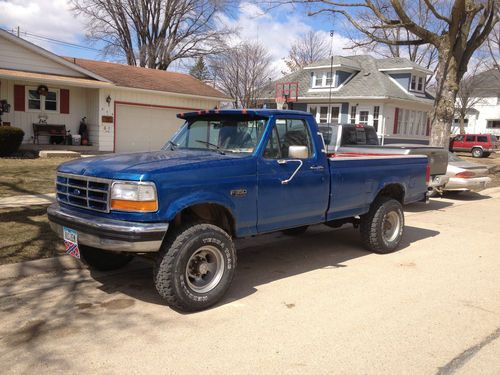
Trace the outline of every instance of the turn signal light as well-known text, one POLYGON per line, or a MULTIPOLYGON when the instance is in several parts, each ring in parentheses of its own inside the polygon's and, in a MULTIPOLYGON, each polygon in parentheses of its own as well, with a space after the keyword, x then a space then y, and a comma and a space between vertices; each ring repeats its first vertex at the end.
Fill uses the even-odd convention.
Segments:
POLYGON ((465 171, 464 172, 460 172, 455 175, 455 177, 462 178, 470 178, 475 176, 475 172, 465 171))
POLYGON ((141 211, 150 212, 157 211, 158 207, 156 200, 150 201, 133 201, 127 200, 111 199, 111 209, 115 210, 128 211, 141 211))

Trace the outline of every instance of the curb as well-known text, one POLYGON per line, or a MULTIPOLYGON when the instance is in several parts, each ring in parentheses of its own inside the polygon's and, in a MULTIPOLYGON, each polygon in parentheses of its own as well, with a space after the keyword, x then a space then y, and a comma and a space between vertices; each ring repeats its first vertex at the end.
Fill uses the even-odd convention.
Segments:
POLYGON ((23 262, 3 265, 0 266, 0 280, 2 280, 32 276, 45 273, 57 272, 62 272, 73 269, 82 269, 86 268, 83 263, 74 258, 69 256, 62 255, 57 257, 23 262))

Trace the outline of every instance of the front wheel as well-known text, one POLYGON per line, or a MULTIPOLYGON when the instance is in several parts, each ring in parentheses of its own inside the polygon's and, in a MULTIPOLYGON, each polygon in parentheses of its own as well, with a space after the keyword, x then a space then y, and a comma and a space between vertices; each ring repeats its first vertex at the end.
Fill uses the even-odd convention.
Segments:
POLYGON ((374 202, 369 212, 361 217, 361 222, 360 226, 362 241, 367 249, 374 252, 384 254, 392 252, 396 249, 400 242, 402 237, 404 225, 404 215, 402 205, 396 200, 389 197, 381 197, 374 202))
POLYGON ((481 158, 483 155, 483 150, 480 148, 477 147, 472 149, 472 156, 476 158, 481 158))
POLYGON ((207 224, 191 224, 180 228, 169 236, 170 240, 165 242, 158 257, 154 271, 154 280, 157 291, 166 301, 168 305, 180 311, 191 312, 205 309, 215 304, 222 298, 229 287, 233 278, 236 264, 236 251, 230 236, 223 230, 215 225, 207 224))
POLYGON ((91 268, 101 271, 109 271, 118 269, 123 267, 127 264, 132 260, 134 256, 130 254, 107 251, 83 245, 80 245, 80 249, 81 259, 91 268))

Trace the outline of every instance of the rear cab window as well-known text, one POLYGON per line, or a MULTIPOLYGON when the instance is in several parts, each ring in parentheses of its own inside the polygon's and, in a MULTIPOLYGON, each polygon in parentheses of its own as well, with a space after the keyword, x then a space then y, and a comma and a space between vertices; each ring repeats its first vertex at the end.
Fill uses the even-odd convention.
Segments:
POLYGON ((367 127, 351 125, 343 126, 341 146, 358 145, 378 145, 378 138, 375 130, 371 127, 367 127))

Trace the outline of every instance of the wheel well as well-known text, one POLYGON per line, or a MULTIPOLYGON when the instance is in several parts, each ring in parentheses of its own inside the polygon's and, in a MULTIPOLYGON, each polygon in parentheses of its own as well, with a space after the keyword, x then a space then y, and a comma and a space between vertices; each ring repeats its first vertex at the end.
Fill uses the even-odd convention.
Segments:
POLYGON ((177 228, 187 222, 194 221, 201 221, 205 223, 209 223, 217 226, 226 231, 229 235, 234 236, 235 232, 235 222, 234 218, 228 209, 221 205, 209 203, 203 203, 190 206, 177 213, 173 221, 173 227, 177 228))
POLYGON ((382 190, 379 191, 376 198, 383 196, 394 198, 402 204, 403 204, 404 200, 404 194, 405 196, 404 188, 399 184, 397 184, 393 183, 395 184, 390 184, 385 186, 382 190))

